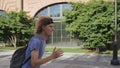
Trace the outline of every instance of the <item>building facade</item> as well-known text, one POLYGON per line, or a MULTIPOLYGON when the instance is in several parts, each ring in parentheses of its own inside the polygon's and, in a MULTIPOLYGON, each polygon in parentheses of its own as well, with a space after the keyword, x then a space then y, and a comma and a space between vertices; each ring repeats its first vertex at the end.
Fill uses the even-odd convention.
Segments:
POLYGON ((55 31, 52 36, 51 36, 47 42, 52 44, 53 45, 57 43, 58 44, 59 42, 59 45, 66 44, 64 45, 69 45, 69 44, 73 43, 73 40, 68 36, 69 35, 67 34, 71 32, 67 32, 65 29, 65 25, 61 23, 61 19, 64 17, 63 12, 63 11, 67 9, 69 10, 71 9, 71 5, 67 3, 72 2, 86 2, 90 0, 0 0, 0 14, 4 14, 6 12, 14 11, 18 11, 22 10, 26 12, 27 12, 30 17, 34 17, 38 18, 39 16, 44 15, 52 17, 55 23, 55 31))
POLYGON ((77 45, 72 38, 67 35, 71 33, 69 31, 68 33, 65 29, 65 24, 62 24, 61 19, 64 17, 63 12, 63 11, 67 9, 68 10, 72 9, 71 8, 71 5, 67 3, 72 2, 84 2, 82 3, 86 2, 85 3, 91 0, 0 0, 0 14, 4 14, 6 12, 14 11, 18 11, 22 10, 27 12, 30 17, 34 17, 38 18, 39 16, 44 15, 52 17, 55 23, 55 30, 53 34, 49 39, 47 42, 50 43, 52 43, 52 45, 56 43, 58 43, 56 44, 60 43, 60 45, 77 45))
POLYGON ((28 13, 31 17, 35 16, 36 13, 40 10, 47 6, 48 6, 61 3, 74 2, 78 2, 78 1, 82 2, 86 2, 90 0, 0 0, 0 10, 4 10, 5 12, 16 11, 22 10, 28 12, 28 13))

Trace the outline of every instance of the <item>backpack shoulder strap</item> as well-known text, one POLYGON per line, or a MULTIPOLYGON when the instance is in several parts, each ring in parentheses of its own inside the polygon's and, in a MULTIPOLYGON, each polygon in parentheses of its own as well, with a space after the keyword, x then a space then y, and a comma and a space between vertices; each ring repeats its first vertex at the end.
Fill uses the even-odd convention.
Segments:
MULTIPOLYGON (((30 55, 27 59, 26 58, 22 64, 23 65, 28 62, 28 61, 31 57, 30 55)), ((26 51, 28 47, 28 43, 26 46, 26 51)))
POLYGON ((31 58, 31 56, 30 56, 21 64, 23 65, 28 62, 28 60, 32 59, 31 58))

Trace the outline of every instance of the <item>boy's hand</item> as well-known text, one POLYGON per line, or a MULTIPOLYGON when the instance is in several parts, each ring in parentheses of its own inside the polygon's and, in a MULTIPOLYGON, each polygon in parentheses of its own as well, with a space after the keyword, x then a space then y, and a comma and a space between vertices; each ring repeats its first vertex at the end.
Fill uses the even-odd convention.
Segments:
POLYGON ((56 46, 53 50, 52 55, 53 59, 55 59, 59 57, 63 56, 63 50, 59 48, 60 49, 56 49, 56 46))

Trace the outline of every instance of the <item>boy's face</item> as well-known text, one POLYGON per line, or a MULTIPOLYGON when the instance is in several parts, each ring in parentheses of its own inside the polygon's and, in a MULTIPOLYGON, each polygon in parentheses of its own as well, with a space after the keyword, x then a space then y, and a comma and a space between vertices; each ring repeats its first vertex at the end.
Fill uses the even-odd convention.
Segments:
POLYGON ((43 27, 43 31, 47 34, 45 35, 51 36, 54 30, 54 24, 50 24, 48 25, 43 27))

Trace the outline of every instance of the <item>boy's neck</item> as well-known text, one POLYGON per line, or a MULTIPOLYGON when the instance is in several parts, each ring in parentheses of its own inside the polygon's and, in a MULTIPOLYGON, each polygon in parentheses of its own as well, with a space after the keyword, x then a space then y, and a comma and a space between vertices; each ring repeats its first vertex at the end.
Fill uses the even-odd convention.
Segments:
POLYGON ((44 33, 41 33, 40 35, 43 39, 47 40, 48 36, 44 33))

